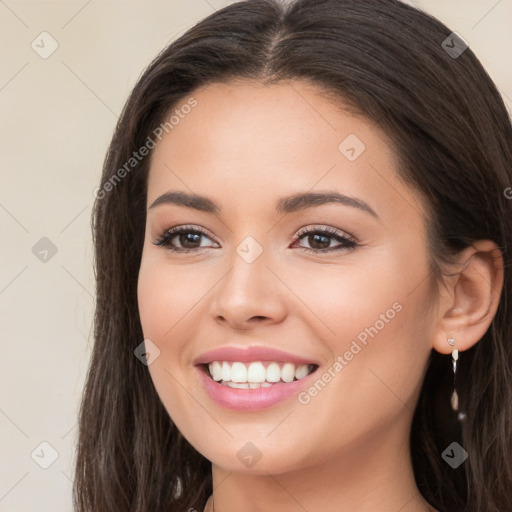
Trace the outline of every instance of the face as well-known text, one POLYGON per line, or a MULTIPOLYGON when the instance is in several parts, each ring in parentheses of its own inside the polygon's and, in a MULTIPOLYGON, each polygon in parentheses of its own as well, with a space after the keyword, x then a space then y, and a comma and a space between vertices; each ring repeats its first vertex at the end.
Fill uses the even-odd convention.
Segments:
POLYGON ((398 179, 396 159, 385 136, 367 120, 354 116, 325 97, 320 89, 299 81, 268 86, 248 82, 210 85, 194 92, 196 103, 153 149, 148 180, 146 233, 138 283, 139 312, 145 338, 160 351, 148 368, 158 394, 175 424, 191 444, 214 464, 231 471, 276 474, 343 460, 359 461, 385 446, 407 446, 410 423, 431 348, 432 318, 425 310, 430 297, 424 210, 417 193, 398 179), (193 202, 184 195, 205 196, 207 200, 193 202))

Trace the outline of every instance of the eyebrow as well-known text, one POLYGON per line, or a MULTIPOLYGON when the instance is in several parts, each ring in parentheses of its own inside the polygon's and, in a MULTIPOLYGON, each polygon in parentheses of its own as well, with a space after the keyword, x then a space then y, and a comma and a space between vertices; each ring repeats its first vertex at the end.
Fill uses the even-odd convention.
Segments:
MULTIPOLYGON (((378 215, 367 203, 360 199, 342 194, 333 191, 317 193, 305 192, 307 193, 297 193, 290 196, 279 198, 275 206, 276 213, 286 214, 321 205, 336 203, 356 208, 368 213, 377 219, 381 219, 378 215)), ((213 214, 220 214, 222 209, 220 205, 211 199, 205 196, 177 191, 169 191, 158 197, 151 205, 148 209, 151 209, 163 204, 174 204, 213 214)))

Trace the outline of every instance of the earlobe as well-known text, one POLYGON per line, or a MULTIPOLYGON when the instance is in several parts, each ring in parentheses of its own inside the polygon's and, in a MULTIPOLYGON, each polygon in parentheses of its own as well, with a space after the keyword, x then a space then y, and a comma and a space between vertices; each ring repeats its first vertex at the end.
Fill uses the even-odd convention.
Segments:
POLYGON ((456 273, 447 282, 446 292, 438 310, 437 325, 433 340, 433 348, 443 354, 451 354, 452 348, 447 341, 451 337, 457 340, 457 346, 460 351, 468 350, 482 338, 492 322, 498 307, 504 280, 504 266, 502 253, 496 243, 490 240, 479 240, 463 251, 461 253, 456 273))

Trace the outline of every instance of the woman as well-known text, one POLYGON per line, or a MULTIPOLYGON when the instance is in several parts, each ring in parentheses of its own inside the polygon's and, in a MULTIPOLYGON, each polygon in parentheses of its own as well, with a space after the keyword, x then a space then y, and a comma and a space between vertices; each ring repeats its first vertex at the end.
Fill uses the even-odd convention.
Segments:
POLYGON ((106 159, 94 211, 97 285, 94 350, 81 409, 74 501, 78 511, 315 511, 502 512, 512 510, 512 343, 511 339, 512 131, 509 117, 497 89, 465 42, 434 18, 398 1, 314 0, 253 0, 230 5, 197 24, 160 54, 143 74, 124 108, 106 159))

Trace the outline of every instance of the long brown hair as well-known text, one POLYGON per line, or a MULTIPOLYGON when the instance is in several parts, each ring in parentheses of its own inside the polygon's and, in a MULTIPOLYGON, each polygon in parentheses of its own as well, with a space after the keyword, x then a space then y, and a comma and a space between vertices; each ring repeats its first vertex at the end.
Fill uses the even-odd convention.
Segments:
POLYGON ((79 512, 164 512, 203 508, 212 489, 211 464, 182 437, 158 397, 146 366, 134 356, 134 349, 143 341, 136 292, 145 228, 146 184, 150 156, 133 161, 133 152, 148 144, 172 110, 188 102, 198 86, 235 79, 256 79, 268 84, 287 79, 308 80, 377 124, 389 136, 400 161, 399 176, 422 195, 429 207, 428 228, 432 283, 437 287, 449 258, 478 239, 492 239, 501 249, 505 265, 504 284, 497 312, 484 338, 460 356, 457 384, 461 408, 468 416, 461 425, 448 405, 453 385, 450 358, 432 351, 411 431, 410 443, 416 482, 425 499, 442 512, 503 512, 512 510, 512 321, 511 298, 512 196, 512 126, 500 93, 470 48, 450 39, 449 47, 460 50, 457 56, 443 44, 452 31, 431 16, 396 0, 301 0, 285 3, 274 0, 252 0, 235 3, 205 18, 162 51, 143 73, 124 107, 107 154, 93 213, 97 291, 93 351, 81 405, 74 491, 75 509, 79 512), (471 455, 458 469, 453 469, 440 457, 443 450, 455 440, 471 455))

